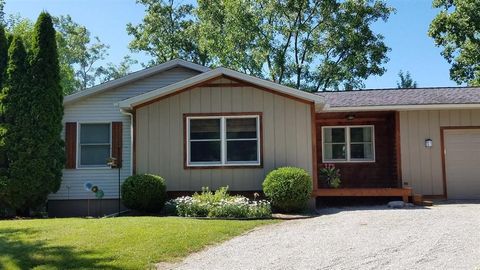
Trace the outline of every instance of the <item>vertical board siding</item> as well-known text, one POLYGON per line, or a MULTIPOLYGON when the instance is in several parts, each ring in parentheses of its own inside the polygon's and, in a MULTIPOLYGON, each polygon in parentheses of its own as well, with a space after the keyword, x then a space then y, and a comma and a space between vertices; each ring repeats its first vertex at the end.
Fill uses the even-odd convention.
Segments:
POLYGON ((480 110, 442 110, 420 111, 404 111, 400 112, 400 126, 402 169, 402 180, 404 184, 412 187, 416 193, 427 195, 443 195, 443 183, 441 154, 440 127, 480 126, 480 110), (424 147, 425 139, 432 139, 433 143, 433 147, 429 149, 424 147))
MULTIPOLYGON (((167 183, 167 189, 171 191, 196 191, 207 186, 213 189, 228 185, 230 189, 239 191, 260 190, 265 176, 272 170, 281 166, 295 166, 304 168, 312 175, 311 121, 310 105, 296 101, 248 86, 236 87, 200 87, 172 96, 138 109, 137 114, 137 173, 151 173, 163 176, 167 183), (263 167, 255 168, 190 169, 184 167, 184 142, 183 113, 218 113, 220 112, 262 112, 263 134, 263 167), (162 135, 160 140, 153 139, 156 132, 171 134, 167 136, 162 135), (152 125, 161 125, 161 129, 151 130, 152 125), (141 113, 144 111, 159 111, 159 114, 141 113), (143 158, 146 152, 150 160, 143 158), (149 130, 146 123, 150 125, 149 130)), ((215 82, 229 83, 229 80, 223 79, 215 82)))
MULTIPOLYGON (((132 174, 131 167, 131 154, 132 149, 131 144, 131 120, 129 115, 122 114, 116 103, 131 97, 148 92, 191 77, 199 74, 199 72, 184 68, 178 67, 157 74, 105 92, 94 95, 65 106, 63 122, 122 122, 122 158, 121 179, 124 179, 132 174)), ((83 187, 84 183, 88 181, 94 183, 104 190, 106 199, 118 197, 118 171, 115 169, 104 168, 100 169, 67 169, 63 170, 62 184, 58 192, 49 195, 49 200, 62 199, 94 199, 95 197, 93 193, 85 191, 83 187)), ((145 166, 145 161, 148 161, 148 156, 140 155, 136 157, 141 161, 137 162, 140 166, 145 166)), ((148 123, 142 122, 142 129, 148 129, 148 123)), ((143 116, 139 118, 144 119, 143 115, 148 114, 148 112, 138 112, 143 116)), ((62 136, 67 132, 64 129, 62 136)), ((136 135, 146 136, 143 133, 136 135)), ((144 152, 136 151, 139 153, 144 154, 144 152)))

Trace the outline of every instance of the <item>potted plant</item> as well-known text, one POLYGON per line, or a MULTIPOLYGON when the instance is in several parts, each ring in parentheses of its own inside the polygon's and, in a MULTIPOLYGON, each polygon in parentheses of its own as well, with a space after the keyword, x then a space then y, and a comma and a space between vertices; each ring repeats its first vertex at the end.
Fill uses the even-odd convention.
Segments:
POLYGON ((320 174, 323 179, 324 179, 327 186, 333 188, 339 188, 341 183, 340 176, 340 170, 336 168, 334 164, 325 164, 325 166, 324 167, 320 169, 320 174))

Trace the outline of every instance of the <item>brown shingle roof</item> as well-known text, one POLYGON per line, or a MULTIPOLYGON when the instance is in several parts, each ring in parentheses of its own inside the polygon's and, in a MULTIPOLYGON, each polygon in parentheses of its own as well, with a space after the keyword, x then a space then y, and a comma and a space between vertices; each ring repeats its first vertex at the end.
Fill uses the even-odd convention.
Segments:
POLYGON ((416 105, 460 104, 480 104, 480 87, 446 87, 442 88, 427 88, 405 89, 379 89, 350 91, 334 92, 320 92, 317 94, 323 96, 330 107, 351 107, 374 106, 416 105))

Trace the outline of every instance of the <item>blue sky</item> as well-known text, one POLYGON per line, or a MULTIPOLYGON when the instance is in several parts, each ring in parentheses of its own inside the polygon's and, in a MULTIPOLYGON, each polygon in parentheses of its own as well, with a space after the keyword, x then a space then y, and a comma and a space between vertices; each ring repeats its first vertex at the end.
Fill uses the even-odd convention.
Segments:
MULTIPOLYGON (((396 14, 392 15, 386 23, 380 22, 374 25, 375 31, 384 35, 386 44, 392 49, 387 56, 391 59, 386 65, 387 71, 382 77, 371 77, 366 82, 366 88, 376 88, 395 87, 399 70, 409 71, 420 87, 441 86, 452 86, 456 85, 449 77, 449 65, 440 54, 440 49, 435 47, 432 39, 427 36, 428 26, 439 10, 432 9, 430 0, 388 0, 388 4, 396 9, 396 14)), ((110 46, 109 55, 105 62, 119 63, 124 55, 131 54, 128 48, 128 44, 131 39, 126 32, 126 26, 127 22, 140 23, 144 14, 144 8, 133 0, 8 0, 4 11, 8 14, 18 13, 22 16, 35 20, 41 11, 45 10, 56 16, 70 14, 75 21, 87 27, 94 36, 99 36, 102 41, 110 46)), ((148 61, 148 57, 142 54, 132 54, 134 58, 142 62, 148 61)))

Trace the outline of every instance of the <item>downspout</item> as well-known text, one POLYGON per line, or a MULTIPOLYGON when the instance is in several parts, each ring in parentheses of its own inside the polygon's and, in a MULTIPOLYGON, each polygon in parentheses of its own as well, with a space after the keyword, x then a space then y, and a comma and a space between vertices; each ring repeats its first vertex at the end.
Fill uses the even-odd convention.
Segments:
POLYGON ((130 117, 130 163, 130 171, 129 175, 132 176, 133 174, 133 135, 134 137, 133 130, 133 124, 134 118, 132 113, 124 109, 120 109, 120 111, 122 114, 129 115, 130 117))

